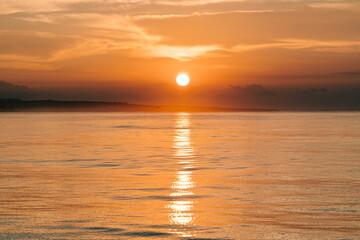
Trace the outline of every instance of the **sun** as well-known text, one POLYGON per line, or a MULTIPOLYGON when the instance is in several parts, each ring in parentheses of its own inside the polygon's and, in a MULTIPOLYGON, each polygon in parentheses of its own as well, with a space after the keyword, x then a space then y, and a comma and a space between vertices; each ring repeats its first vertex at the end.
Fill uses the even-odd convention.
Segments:
POLYGON ((178 75, 176 79, 177 84, 181 86, 185 86, 189 84, 190 80, 189 76, 187 74, 183 73, 182 73, 178 75))

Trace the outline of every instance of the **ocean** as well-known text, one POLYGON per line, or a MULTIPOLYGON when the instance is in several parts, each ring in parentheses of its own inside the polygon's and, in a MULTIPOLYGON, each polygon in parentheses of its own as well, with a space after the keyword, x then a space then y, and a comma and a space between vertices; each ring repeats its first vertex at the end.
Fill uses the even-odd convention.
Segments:
POLYGON ((360 239, 360 112, 238 112, 234 113, 0 113, 0 239, 360 239))

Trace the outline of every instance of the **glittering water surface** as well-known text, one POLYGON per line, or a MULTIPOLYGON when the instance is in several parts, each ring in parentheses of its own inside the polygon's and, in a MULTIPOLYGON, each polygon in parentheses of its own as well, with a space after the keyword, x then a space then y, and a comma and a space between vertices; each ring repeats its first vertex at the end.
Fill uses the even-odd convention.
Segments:
POLYGON ((360 113, 138 113, 1 113, 0 118, 0 239, 249 239, 360 239, 360 113))

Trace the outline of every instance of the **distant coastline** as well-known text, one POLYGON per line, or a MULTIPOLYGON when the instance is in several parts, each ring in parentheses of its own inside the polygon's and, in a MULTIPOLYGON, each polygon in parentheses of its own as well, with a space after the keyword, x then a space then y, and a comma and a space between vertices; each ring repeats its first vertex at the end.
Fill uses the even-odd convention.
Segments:
POLYGON ((131 104, 124 102, 113 102, 91 101, 68 101, 46 100, 32 100, 10 99, 0 99, 0 112, 185 112, 242 112, 249 111, 253 112, 274 111, 278 111, 275 109, 249 108, 232 108, 214 107, 192 106, 178 106, 156 105, 131 104))

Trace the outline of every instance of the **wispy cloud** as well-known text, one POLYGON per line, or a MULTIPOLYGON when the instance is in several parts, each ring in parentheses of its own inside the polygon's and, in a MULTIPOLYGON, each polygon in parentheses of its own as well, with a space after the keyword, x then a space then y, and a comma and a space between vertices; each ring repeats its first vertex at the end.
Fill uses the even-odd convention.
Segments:
POLYGON ((228 51, 235 51, 239 52, 271 48, 280 48, 297 50, 301 49, 305 49, 315 51, 341 52, 360 52, 360 41, 324 41, 304 39, 281 39, 274 42, 263 44, 256 44, 240 45, 236 45, 228 51))
POLYGON ((274 10, 264 10, 258 9, 260 10, 241 10, 227 11, 223 11, 201 12, 194 12, 187 14, 156 14, 148 15, 150 14, 144 15, 140 15, 133 17, 133 18, 137 20, 140 19, 158 19, 177 18, 181 18, 201 16, 208 16, 221 15, 239 13, 267 13, 274 12, 274 10))
POLYGON ((358 2, 345 2, 341 1, 335 2, 326 1, 324 2, 317 2, 309 4, 308 6, 312 8, 317 8, 322 9, 320 8, 331 9, 350 10, 359 11, 360 9, 360 3, 358 2))
POLYGON ((217 3, 221 3, 238 2, 245 2, 248 0, 175 0, 171 1, 163 0, 154 1, 157 2, 155 3, 167 5, 184 6, 189 6, 200 5, 204 5, 217 3))
POLYGON ((176 46, 156 45, 151 45, 147 46, 144 46, 145 54, 146 55, 150 57, 167 57, 183 61, 187 61, 205 54, 209 52, 221 49, 221 47, 217 46, 193 46, 189 47, 185 46, 176 46))
POLYGON ((259 0, 255 1, 251 0, 120 0, 104 0, 100 1, 94 0, 43 0, 39 1, 27 0, 18 0, 14 1, 0 1, 0 14, 27 13, 49 13, 74 11, 79 13, 88 11, 95 12, 114 12, 133 15, 144 15, 144 13, 151 15, 171 15, 175 12, 186 11, 182 13, 190 14, 196 12, 211 12, 217 9, 222 9, 230 12, 234 11, 279 10, 301 8, 305 7, 320 8, 352 9, 360 7, 358 1, 354 0, 264 0, 259 0), (162 14, 156 14, 160 12, 162 14))
POLYGON ((29 16, 21 16, 20 19, 25 21, 45 23, 51 26, 72 26, 66 31, 59 32, 43 31, 16 31, 6 30, 0 31, 0 50, 2 49, 0 56, 0 60, 3 67, 11 68, 40 69, 52 69, 60 66, 54 62, 88 56, 106 54, 123 50, 127 50, 129 56, 142 57, 160 57, 171 58, 182 61, 190 60, 211 51, 219 49, 219 46, 208 45, 192 46, 187 46, 169 45, 161 43, 163 37, 161 36, 148 34, 143 28, 137 26, 130 17, 114 14, 106 15, 95 13, 84 13, 80 14, 70 13, 65 13, 61 14, 40 14, 33 17, 29 16))

